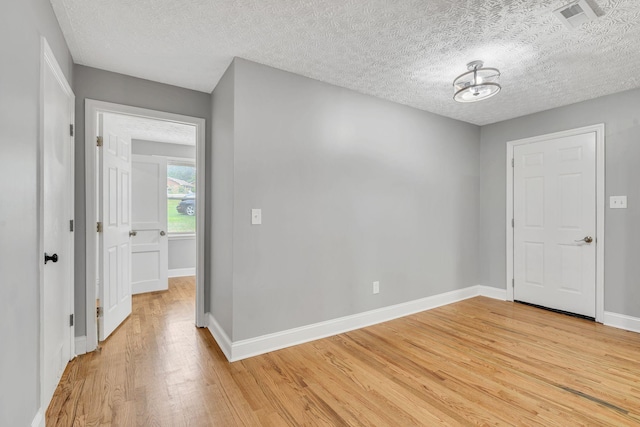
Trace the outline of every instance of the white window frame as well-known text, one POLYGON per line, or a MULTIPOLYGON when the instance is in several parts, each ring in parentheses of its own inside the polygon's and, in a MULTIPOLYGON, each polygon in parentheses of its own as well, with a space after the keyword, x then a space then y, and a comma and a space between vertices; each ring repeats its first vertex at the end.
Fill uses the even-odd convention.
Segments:
MULTIPOLYGON (((193 166, 196 170, 196 200, 197 198, 197 189, 199 185, 197 180, 198 174, 198 168, 196 164, 196 160, 191 158, 171 157, 166 157, 167 163, 167 170, 170 165, 193 166)), ((173 232, 169 231, 169 225, 167 222, 167 232, 169 240, 173 240, 188 239, 196 237, 196 231, 190 232, 173 232)), ((196 222, 196 230, 198 226, 197 221, 196 222)), ((167 172, 167 178, 168 176, 168 170, 167 172)), ((197 217, 197 211, 196 213, 196 219, 197 217)))

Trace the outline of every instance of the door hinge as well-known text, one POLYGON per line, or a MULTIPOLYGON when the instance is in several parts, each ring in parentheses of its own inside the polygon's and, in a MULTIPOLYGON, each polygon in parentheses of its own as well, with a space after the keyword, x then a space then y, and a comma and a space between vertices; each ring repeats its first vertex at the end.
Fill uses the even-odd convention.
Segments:
POLYGON ((97 307, 96 314, 98 318, 104 317, 103 316, 103 307, 97 307))
POLYGON ((68 125, 70 126, 70 136, 74 136, 74 125, 72 124, 68 125))
POLYGON ((513 217, 511 223, 513 229, 515 225, 515 219, 514 221, 513 217))
POLYGON ((515 162, 513 157, 511 163, 512 167, 516 166, 515 165, 515 162))
POLYGON ((103 145, 103 138, 102 136, 98 136, 97 139, 97 147, 102 147, 103 145))
POLYGON ((101 233, 103 231, 103 227, 102 222, 97 222, 96 232, 101 233))
POLYGON ((516 279, 512 278, 512 287, 515 287, 515 280, 516 279))
POLYGON ((70 326, 74 326, 74 314, 70 314, 70 326))
POLYGON ((73 232, 74 230, 74 221, 72 218, 69 222, 70 232, 73 232))

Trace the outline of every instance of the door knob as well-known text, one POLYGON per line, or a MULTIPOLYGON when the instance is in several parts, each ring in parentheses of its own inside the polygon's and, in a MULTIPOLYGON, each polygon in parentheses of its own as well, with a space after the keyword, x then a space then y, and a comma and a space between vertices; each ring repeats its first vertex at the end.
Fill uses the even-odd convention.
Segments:
POLYGON ((129 237, 136 236, 137 236, 137 231, 131 230, 133 231, 129 231, 129 237))
POLYGON ((52 261, 53 263, 57 263, 58 259, 58 255, 57 254, 49 255, 46 252, 44 255, 44 262, 46 265, 48 261, 52 261))
POLYGON ((578 240, 575 240, 575 242, 580 242, 591 243, 593 242, 593 238, 591 236, 587 236, 582 239, 578 240))
POLYGON ((160 231, 160 236, 165 236, 166 232, 165 234, 165 231, 160 231))

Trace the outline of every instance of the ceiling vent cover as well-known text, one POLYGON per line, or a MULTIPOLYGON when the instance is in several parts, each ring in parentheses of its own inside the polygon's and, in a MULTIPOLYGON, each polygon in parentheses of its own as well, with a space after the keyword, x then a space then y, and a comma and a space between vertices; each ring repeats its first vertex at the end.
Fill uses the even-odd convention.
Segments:
POLYGON ((594 20, 599 17, 592 7, 588 4, 587 0, 576 0, 554 11, 554 15, 568 28, 572 30, 587 22, 594 20))

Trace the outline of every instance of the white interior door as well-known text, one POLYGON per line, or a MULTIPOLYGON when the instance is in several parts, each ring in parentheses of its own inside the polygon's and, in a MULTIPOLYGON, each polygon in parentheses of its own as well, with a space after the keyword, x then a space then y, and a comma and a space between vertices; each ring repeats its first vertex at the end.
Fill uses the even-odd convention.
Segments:
POLYGON ((43 69, 43 173, 42 177, 43 193, 43 241, 45 253, 43 275, 43 316, 42 321, 43 351, 42 392, 45 408, 49 403, 62 374, 72 355, 73 328, 70 322, 70 316, 73 312, 72 300, 73 290, 73 234, 69 224, 73 217, 73 139, 70 133, 70 126, 73 122, 73 112, 74 98, 70 88, 54 60, 49 50, 45 55, 45 63, 43 69))
POLYGON ((514 299, 546 307, 595 318, 596 303, 596 132, 589 132, 584 134, 514 146, 514 299))
POLYGON ((132 155, 132 226, 135 234, 132 238, 132 289, 134 294, 168 289, 168 238, 166 233, 167 227, 167 162, 165 157, 132 155))
POLYGON ((131 142, 129 136, 120 132, 114 124, 113 116, 106 114, 99 114, 99 134, 102 138, 103 145, 100 151, 100 196, 99 221, 102 225, 99 241, 99 259, 100 263, 99 276, 99 299, 102 312, 98 322, 99 341, 105 340, 130 314, 132 309, 131 290, 131 249, 129 232, 131 231, 131 142))

